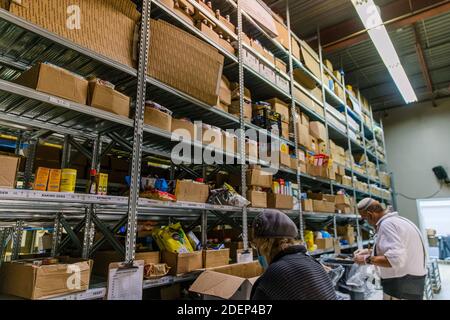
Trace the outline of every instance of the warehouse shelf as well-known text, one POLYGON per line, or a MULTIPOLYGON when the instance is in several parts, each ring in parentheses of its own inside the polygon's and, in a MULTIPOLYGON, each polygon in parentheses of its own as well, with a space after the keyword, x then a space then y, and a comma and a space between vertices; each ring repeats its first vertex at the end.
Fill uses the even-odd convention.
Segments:
POLYGON ((315 101, 314 102, 318 104, 322 107, 323 107, 323 101, 318 99, 317 97, 313 95, 310 91, 306 89, 297 82, 294 79, 294 86, 298 89, 300 90, 311 99, 315 101))
MULTIPOLYGON (((332 253, 336 251, 335 250, 334 248, 329 248, 331 249, 319 249, 309 253, 311 254, 309 255, 315 256, 328 253, 332 253)), ((351 249, 359 247, 358 246, 358 244, 355 244, 351 245, 342 245, 340 246, 341 250, 351 249)), ((362 241, 362 243, 363 247, 364 247, 370 244, 373 244, 373 241, 365 240, 367 241, 362 241)))

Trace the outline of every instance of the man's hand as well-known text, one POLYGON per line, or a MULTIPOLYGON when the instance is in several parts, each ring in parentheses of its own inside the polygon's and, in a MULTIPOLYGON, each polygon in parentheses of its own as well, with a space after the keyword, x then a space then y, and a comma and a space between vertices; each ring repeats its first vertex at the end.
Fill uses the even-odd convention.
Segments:
POLYGON ((354 257, 354 262, 358 264, 359 265, 365 265, 366 263, 366 259, 371 255, 365 254, 359 254, 354 257))
POLYGON ((354 256, 361 255, 370 255, 372 251, 371 249, 359 249, 354 252, 354 256))

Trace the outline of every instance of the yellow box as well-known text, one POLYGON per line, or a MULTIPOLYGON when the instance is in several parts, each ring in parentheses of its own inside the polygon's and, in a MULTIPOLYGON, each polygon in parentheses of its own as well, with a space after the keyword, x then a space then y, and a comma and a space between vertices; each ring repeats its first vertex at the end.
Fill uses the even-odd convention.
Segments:
POLYGON ((50 169, 49 177, 48 182, 47 191, 58 192, 59 192, 60 188, 61 178, 61 169, 50 169))
POLYGON ((73 169, 62 169, 60 192, 64 192, 73 193, 75 192, 76 178, 77 174, 77 170, 73 169))
POLYGON ((39 167, 36 172, 35 177, 35 181, 33 189, 35 190, 42 191, 46 191, 47 189, 47 185, 49 178, 50 173, 50 169, 49 168, 39 167))
POLYGON ((108 179, 108 174, 100 173, 96 175, 97 190, 97 194, 100 195, 107 195, 108 179))

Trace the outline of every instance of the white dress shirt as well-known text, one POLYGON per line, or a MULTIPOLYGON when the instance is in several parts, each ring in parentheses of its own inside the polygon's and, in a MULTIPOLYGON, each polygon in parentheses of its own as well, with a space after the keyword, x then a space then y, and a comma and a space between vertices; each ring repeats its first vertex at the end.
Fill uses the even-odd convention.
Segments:
POLYGON ((399 216, 397 212, 389 212, 377 222, 377 230, 375 242, 375 251, 377 256, 385 256, 391 264, 392 268, 377 267, 379 274, 382 279, 399 278, 407 275, 422 276, 427 273, 425 265, 426 254, 423 239, 419 230, 412 222, 405 218, 399 216))

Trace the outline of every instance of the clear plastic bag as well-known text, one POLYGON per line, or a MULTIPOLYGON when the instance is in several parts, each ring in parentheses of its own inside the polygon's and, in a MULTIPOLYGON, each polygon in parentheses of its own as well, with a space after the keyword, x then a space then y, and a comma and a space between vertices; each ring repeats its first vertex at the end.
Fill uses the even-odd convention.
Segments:
POLYGON ((374 281, 377 277, 376 272, 374 266, 370 265, 362 265, 354 264, 349 272, 346 284, 350 286, 364 290, 366 297, 372 294, 375 289, 374 281))
POLYGON ((328 273, 328 274, 333 284, 333 286, 336 286, 338 282, 344 274, 345 270, 343 266, 339 266, 332 268, 328 273))

